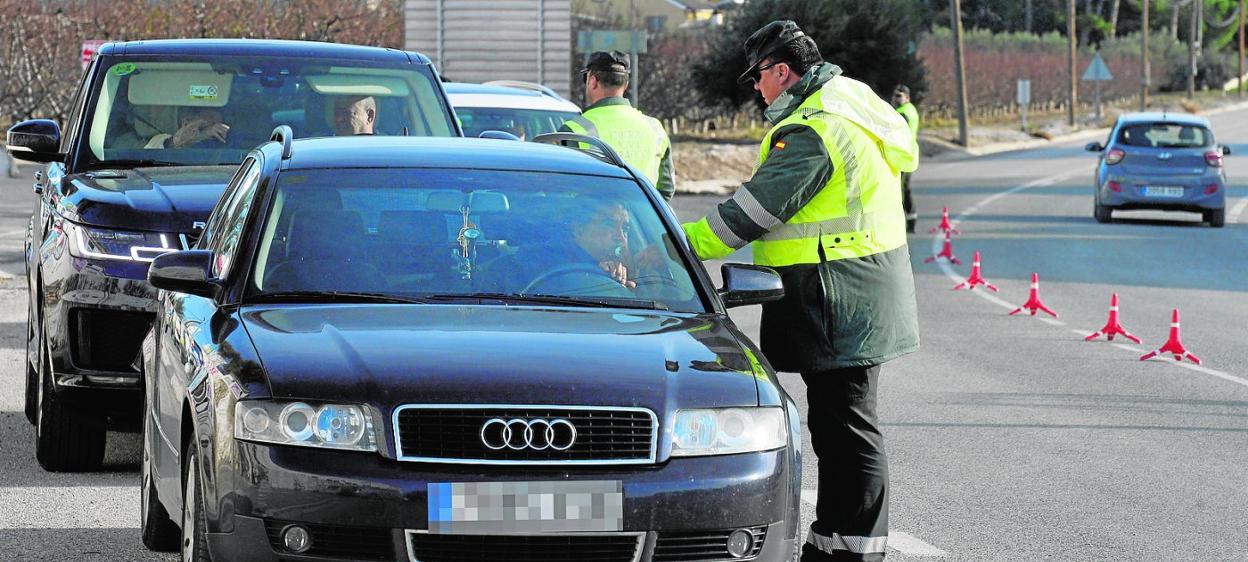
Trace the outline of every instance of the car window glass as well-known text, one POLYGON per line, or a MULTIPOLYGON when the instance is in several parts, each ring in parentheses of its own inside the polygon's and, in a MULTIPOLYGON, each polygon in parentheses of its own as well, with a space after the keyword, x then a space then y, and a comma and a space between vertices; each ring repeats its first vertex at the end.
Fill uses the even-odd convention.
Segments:
POLYGON ((487 293, 645 299, 672 310, 703 312, 705 307, 684 261, 679 257, 654 205, 636 182, 618 178, 527 172, 473 170, 338 169, 288 171, 280 175, 259 244, 251 292, 319 291, 382 293, 409 296, 487 293))
POLYGON ((1212 135, 1209 130, 1202 126, 1170 123, 1154 123, 1125 126, 1120 130, 1118 142, 1128 146, 1155 148, 1200 148, 1209 146, 1213 144, 1212 135))
POLYGON ((544 110, 474 107, 457 107, 456 112, 461 121, 466 136, 479 136, 481 132, 488 130, 497 130, 510 132, 525 140, 530 140, 537 135, 554 132, 567 120, 575 117, 579 113, 544 110))
POLYGON ((250 210, 254 202, 256 189, 260 182, 261 167, 253 162, 241 178, 237 188, 222 208, 222 212, 218 225, 214 225, 212 237, 207 246, 213 253, 213 272, 215 277, 222 278, 228 275, 232 263, 250 210))

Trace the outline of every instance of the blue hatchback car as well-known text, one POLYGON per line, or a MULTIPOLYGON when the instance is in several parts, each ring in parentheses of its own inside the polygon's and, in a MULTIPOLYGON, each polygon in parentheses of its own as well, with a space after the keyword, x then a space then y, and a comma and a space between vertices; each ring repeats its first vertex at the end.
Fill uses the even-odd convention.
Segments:
POLYGON ((1228 147, 1216 144, 1207 118, 1186 114, 1137 113, 1121 115, 1116 122, 1105 145, 1096 141, 1085 146, 1088 151, 1102 153, 1096 172, 1094 215, 1097 222, 1110 222, 1114 210, 1156 209, 1198 212, 1212 227, 1223 227, 1225 220, 1226 181, 1223 157, 1231 153, 1228 147))

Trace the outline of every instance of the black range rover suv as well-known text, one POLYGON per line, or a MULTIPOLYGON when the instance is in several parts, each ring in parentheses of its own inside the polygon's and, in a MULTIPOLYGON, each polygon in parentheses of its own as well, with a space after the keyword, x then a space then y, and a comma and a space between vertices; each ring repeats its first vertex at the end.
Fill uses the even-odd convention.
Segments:
POLYGON ((182 549, 182 560, 316 561, 320 560, 578 562, 790 561, 800 524, 800 432, 797 408, 757 349, 730 319, 724 308, 779 299, 784 291, 774 270, 726 263, 718 292, 689 247, 675 217, 653 188, 595 138, 565 134, 541 135, 535 143, 485 139, 356 138, 291 140, 287 130, 249 155, 223 197, 196 249, 164 254, 153 262, 148 278, 160 289, 160 312, 142 352, 147 395, 142 473, 142 538, 150 549, 182 549), (605 162, 573 149, 540 142, 594 143, 605 162))
POLYGON ((37 426, 37 460, 47 470, 90 470, 100 465, 107 427, 137 428, 142 397, 138 366, 139 346, 153 319, 155 290, 145 281, 149 263, 160 253, 192 247, 224 187, 248 151, 266 140, 275 126, 284 124, 301 136, 328 136, 366 132, 382 135, 457 136, 461 133, 430 61, 421 54, 378 48, 295 41, 225 40, 161 40, 104 45, 84 75, 66 128, 48 120, 25 121, 9 129, 7 149, 15 158, 48 164, 34 178, 38 203, 27 232, 25 247, 30 299, 27 350, 26 416, 37 426))

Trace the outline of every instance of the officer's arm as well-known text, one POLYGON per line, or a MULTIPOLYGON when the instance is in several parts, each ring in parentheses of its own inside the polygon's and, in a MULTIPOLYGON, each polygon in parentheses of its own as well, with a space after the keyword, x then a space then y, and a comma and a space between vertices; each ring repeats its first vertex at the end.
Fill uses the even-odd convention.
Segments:
POLYGON ((716 209, 697 222, 682 225, 700 259, 713 259, 723 257, 759 238, 772 229, 786 222, 813 198, 829 180, 833 173, 833 165, 822 140, 814 130, 804 125, 795 125, 778 130, 773 136, 769 155, 750 180, 744 183, 733 197, 719 204, 716 209))
POLYGON ((675 179, 673 159, 670 146, 663 156, 660 165, 659 175, 656 187, 662 197, 666 201, 670 201, 674 195, 675 191, 675 179))

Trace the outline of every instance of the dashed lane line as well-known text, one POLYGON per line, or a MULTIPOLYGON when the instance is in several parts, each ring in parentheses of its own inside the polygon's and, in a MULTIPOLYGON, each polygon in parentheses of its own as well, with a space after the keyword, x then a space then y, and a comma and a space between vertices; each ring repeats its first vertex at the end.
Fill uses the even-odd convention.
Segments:
MULTIPOLYGON (((950 225, 955 228, 966 218, 976 213, 979 209, 988 205, 1001 198, 1033 188, 1055 184, 1081 173, 1078 169, 1038 179, 992 195, 977 202, 955 216, 951 216, 950 225)), ((1243 377, 1191 363, 1172 360, 1163 357, 1155 360, 1164 361, 1174 366, 1225 380, 1232 383, 1248 387, 1248 378, 1243 377)), ((1019 307, 985 291, 969 291, 999 306, 1012 310, 1019 307)), ((956 282, 962 282, 964 278, 956 274, 948 262, 941 260, 935 261, 947 277, 956 282)), ((932 255, 938 255, 943 241, 943 235, 938 233, 932 237, 932 255)), ((1236 217, 1248 207, 1248 198, 1243 198, 1231 211, 1231 216, 1236 217)), ((1142 355, 1145 351, 1137 347, 1115 343, 1112 346, 1142 355)), ((1046 323, 1055 326, 1065 326, 1064 322, 1052 318, 1038 317, 1046 323)), ((1086 337, 1090 332, 1075 331, 1081 333, 1086 337)))
POLYGON ((1230 209, 1226 220, 1231 223, 1238 223, 1240 216, 1248 206, 1248 197, 1240 199, 1238 203, 1234 207, 1230 209))
MULTIPOLYGON (((909 556, 922 557, 940 557, 947 556, 948 552, 934 546, 908 533, 897 531, 890 531, 888 536, 887 547, 909 556)), ((805 502, 815 506, 817 499, 817 490, 809 489, 801 489, 801 499, 805 502)))

